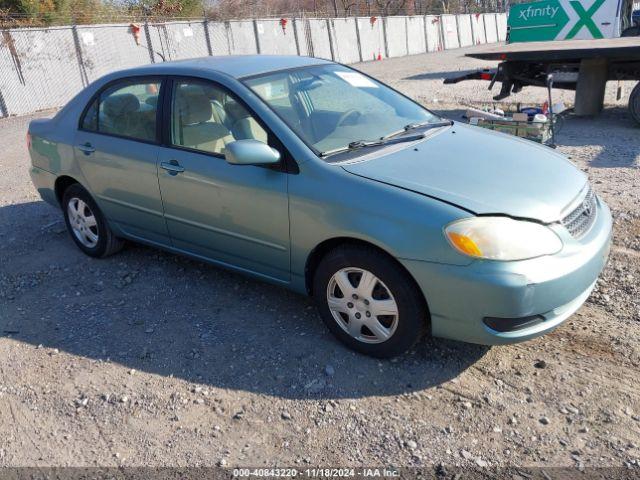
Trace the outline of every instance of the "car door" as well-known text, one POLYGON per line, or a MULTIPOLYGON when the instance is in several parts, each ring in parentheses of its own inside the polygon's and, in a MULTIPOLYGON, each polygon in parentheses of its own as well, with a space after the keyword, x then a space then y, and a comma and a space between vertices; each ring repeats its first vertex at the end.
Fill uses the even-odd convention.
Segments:
POLYGON ((165 245, 170 243, 163 211, 157 176, 157 165, 160 128, 160 96, 162 92, 162 79, 158 77, 133 77, 112 82, 104 88, 92 99, 81 118, 75 141, 74 152, 79 166, 91 192, 105 215, 118 231, 132 237, 165 245))
POLYGON ((257 139, 277 148, 272 136, 240 100, 222 87, 212 82, 196 79, 177 78, 171 80, 165 107, 165 147, 160 150, 158 177, 164 205, 164 214, 174 248, 230 266, 280 281, 288 282, 290 275, 290 255, 288 201, 288 176, 281 166, 230 165, 224 158, 225 146, 238 139, 257 139))

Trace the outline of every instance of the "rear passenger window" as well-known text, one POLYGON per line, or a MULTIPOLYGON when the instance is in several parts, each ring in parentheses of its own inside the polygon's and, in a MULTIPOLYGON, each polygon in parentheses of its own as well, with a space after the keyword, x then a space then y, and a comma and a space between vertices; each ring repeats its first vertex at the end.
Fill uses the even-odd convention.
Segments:
POLYGON ((82 129, 94 132, 121 136, 144 141, 156 141, 156 133, 157 111, 160 88, 160 81, 152 81, 148 81, 119 83, 103 91, 98 98, 89 106, 81 123, 82 129))

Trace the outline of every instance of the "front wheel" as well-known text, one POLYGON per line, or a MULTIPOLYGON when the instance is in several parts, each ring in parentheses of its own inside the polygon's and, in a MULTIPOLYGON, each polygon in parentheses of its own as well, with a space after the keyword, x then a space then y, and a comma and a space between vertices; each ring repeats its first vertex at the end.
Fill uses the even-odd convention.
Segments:
POLYGON ((348 346, 362 353, 381 358, 392 357, 403 353, 416 343, 426 330, 429 314, 423 297, 413 280, 397 262, 374 248, 348 245, 336 248, 325 256, 315 272, 313 284, 313 295, 325 324, 334 335, 348 346))

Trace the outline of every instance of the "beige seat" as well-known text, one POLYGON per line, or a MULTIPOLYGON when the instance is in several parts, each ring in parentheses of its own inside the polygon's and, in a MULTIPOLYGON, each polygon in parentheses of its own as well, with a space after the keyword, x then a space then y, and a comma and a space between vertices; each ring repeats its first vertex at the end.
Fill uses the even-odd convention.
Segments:
POLYGON ((204 93, 200 92, 188 91, 177 94, 176 105, 178 113, 177 125, 174 125, 174 143, 190 148, 210 152, 224 154, 225 145, 235 140, 229 130, 223 125, 214 121, 211 101, 204 93))

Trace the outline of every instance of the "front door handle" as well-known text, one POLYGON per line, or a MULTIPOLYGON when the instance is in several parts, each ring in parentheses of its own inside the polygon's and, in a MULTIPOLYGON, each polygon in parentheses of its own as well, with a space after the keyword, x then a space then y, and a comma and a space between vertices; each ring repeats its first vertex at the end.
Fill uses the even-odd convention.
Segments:
POLYGON ((95 148, 88 142, 84 144, 82 144, 77 146, 78 149, 83 152, 87 155, 91 154, 91 153, 95 152, 95 148))
POLYGON ((180 166, 178 162, 176 160, 172 160, 169 162, 161 162, 160 167, 168 171, 171 175, 175 175, 179 173, 184 172, 184 167, 180 166))

